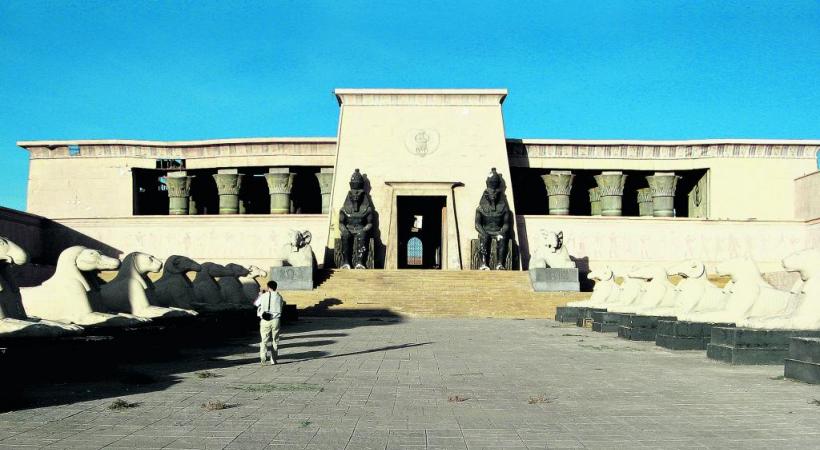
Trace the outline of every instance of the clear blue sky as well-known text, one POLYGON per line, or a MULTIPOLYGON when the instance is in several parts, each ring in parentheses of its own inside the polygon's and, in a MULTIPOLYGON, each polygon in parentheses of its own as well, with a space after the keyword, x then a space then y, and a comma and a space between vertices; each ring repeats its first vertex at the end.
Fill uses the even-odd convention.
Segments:
POLYGON ((17 140, 122 138, 163 140, 274 136, 334 136, 339 112, 331 91, 337 87, 503 87, 511 91, 503 109, 508 137, 673 139, 730 137, 807 139, 820 137, 820 1, 493 1, 336 1, 59 1, 5 0, 0 3, 0 205, 24 210, 28 154, 14 145, 17 140))

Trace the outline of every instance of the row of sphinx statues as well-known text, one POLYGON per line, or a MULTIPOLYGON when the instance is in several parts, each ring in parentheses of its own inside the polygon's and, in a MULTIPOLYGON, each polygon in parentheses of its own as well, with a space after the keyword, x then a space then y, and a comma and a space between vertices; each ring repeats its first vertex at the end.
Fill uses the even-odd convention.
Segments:
POLYGON ((29 258, 26 251, 7 238, 0 236, 0 336, 56 336, 81 332, 84 327, 120 327, 138 325, 158 319, 190 317, 204 311, 219 311, 252 308, 252 302, 261 290, 259 280, 267 277, 267 272, 255 266, 244 267, 238 264, 222 265, 210 262, 200 264, 185 256, 173 255, 162 261, 146 253, 134 252, 125 256, 122 261, 103 255, 100 251, 82 246, 69 247, 60 254, 54 275, 38 286, 19 288, 12 277, 12 267, 26 264, 29 258), (102 281, 99 272, 117 270, 116 276, 109 282, 102 281), (152 281, 148 274, 162 272, 158 280, 152 281), (188 275, 191 271, 197 273, 192 281, 188 275))
POLYGON ((708 279, 705 264, 695 260, 686 261, 669 268, 658 266, 639 267, 623 274, 623 280, 619 285, 615 280, 616 274, 609 268, 590 272, 588 278, 596 282, 590 300, 567 303, 574 307, 605 308, 608 312, 631 313, 650 316, 671 316, 683 321, 705 323, 733 323, 740 327, 763 329, 820 330, 820 250, 806 249, 782 258, 783 270, 799 273, 800 278, 789 291, 777 289, 765 280, 753 260, 741 258, 725 261, 716 265, 716 274, 731 278, 722 289, 708 279), (670 282, 668 275, 678 275, 683 278, 676 284, 670 282))

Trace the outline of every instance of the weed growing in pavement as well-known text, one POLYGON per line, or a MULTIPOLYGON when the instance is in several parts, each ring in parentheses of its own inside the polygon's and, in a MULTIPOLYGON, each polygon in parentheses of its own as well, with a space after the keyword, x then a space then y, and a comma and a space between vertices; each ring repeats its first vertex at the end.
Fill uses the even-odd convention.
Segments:
POLYGON ((454 403, 458 403, 463 402, 469 400, 469 398, 458 395, 450 395, 448 398, 448 402, 454 403))
POLYGON ((209 401, 201 405, 204 410, 209 411, 221 410, 229 408, 232 406, 218 400, 214 401, 209 401))
POLYGON ((117 399, 107 406, 109 410, 120 410, 132 408, 139 406, 139 403, 134 403, 121 399, 117 399))
POLYGON ((197 378, 203 379, 210 378, 214 378, 221 377, 221 375, 215 373, 210 371, 202 371, 196 373, 197 378))

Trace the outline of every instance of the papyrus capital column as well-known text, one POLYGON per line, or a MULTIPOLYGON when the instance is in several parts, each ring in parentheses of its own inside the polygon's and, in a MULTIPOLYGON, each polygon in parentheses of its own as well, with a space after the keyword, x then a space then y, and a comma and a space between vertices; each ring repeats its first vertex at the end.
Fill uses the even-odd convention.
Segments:
POLYGON ((569 215, 570 193, 574 176, 570 171, 551 171, 550 173, 541 177, 546 187, 549 199, 549 215, 569 215))
POLYGON ((639 216, 643 217, 648 216, 653 216, 653 200, 652 196, 651 189, 647 187, 648 188, 642 188, 637 190, 637 198, 639 210, 639 216))
POLYGON ((653 216, 658 217, 675 217, 674 204, 674 198, 677 182, 680 177, 675 175, 674 172, 655 172, 654 175, 646 177, 651 192, 653 204, 653 216))
POLYGON ((268 173, 265 175, 270 197, 270 214, 290 214, 291 192, 295 174, 289 172, 289 168, 270 168, 268 173))
POLYGON ((169 172, 166 177, 166 184, 169 201, 169 215, 189 215, 189 200, 192 176, 187 176, 186 172, 169 172))
POLYGON ((322 202, 322 214, 328 214, 330 207, 330 197, 334 172, 334 168, 322 168, 319 173, 314 174, 319 182, 322 202))
POLYGON ((217 174, 212 175, 216 182, 219 199, 219 214, 237 214, 239 211, 239 193, 241 186, 243 175, 238 173, 238 169, 220 169, 217 174))
POLYGON ((594 176, 598 186, 601 198, 601 214, 604 216, 622 216, 622 198, 626 176, 621 171, 606 171, 594 176))
POLYGON ((600 191, 598 187, 588 189, 590 202, 590 210, 592 216, 600 216, 601 214, 600 191))

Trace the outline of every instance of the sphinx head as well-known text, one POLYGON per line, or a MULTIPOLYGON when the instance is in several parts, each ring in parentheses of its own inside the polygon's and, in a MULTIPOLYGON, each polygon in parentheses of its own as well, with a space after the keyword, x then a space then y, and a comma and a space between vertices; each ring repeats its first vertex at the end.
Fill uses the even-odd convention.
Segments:
POLYGON ((3 236, 0 236, 0 261, 4 261, 13 265, 22 265, 27 263, 28 259, 28 255, 23 249, 7 238, 3 236))
POLYGON ((139 274, 151 273, 157 273, 162 269, 163 265, 162 261, 149 254, 139 252, 135 252, 128 255, 123 261, 123 266, 125 266, 125 262, 129 260, 129 256, 132 261, 132 264, 139 274))
POLYGON ((555 252, 562 247, 563 243, 563 232, 561 231, 557 233, 553 232, 554 231, 541 230, 544 246, 552 252, 555 252))
POLYGON ((230 272, 230 276, 238 277, 242 277, 246 276, 250 273, 248 269, 238 264, 230 263, 225 266, 226 271, 230 272))
POLYGON ((800 273, 802 281, 806 281, 820 272, 820 251, 815 249, 805 249, 786 256, 782 261, 783 267, 788 271, 797 271, 800 273))
POLYGON ((699 278, 705 275, 706 271, 705 265, 701 261, 695 260, 688 260, 679 263, 669 268, 666 272, 670 275, 679 275, 686 278, 693 278, 691 279, 699 278))
POLYGON ((638 268, 631 271, 627 277, 647 280, 661 279, 665 279, 667 275, 666 270, 661 266, 653 265, 638 268))
POLYGON ((216 263, 210 262, 201 263, 202 273, 206 274, 211 277, 216 277, 233 276, 233 271, 229 269, 222 265, 216 263))
POLYGON ((614 279, 614 273, 609 267, 605 267, 597 270, 593 270, 588 273, 587 278, 591 280, 606 281, 614 279))
POLYGON ((197 263, 188 257, 177 255, 172 255, 167 258, 164 265, 164 272, 169 273, 183 274, 191 271, 198 272, 203 268, 197 263))
POLYGON ((249 272, 247 276, 251 278, 265 278, 268 276, 268 272, 256 266, 251 265, 247 268, 248 272, 249 272))
POLYGON ((75 260, 76 267, 81 271, 115 270, 119 268, 120 262, 118 259, 109 257, 104 255, 99 251, 94 249, 83 248, 76 257, 75 260))
POLYGON ((312 234, 307 230, 303 231, 293 230, 288 230, 288 243, 291 248, 291 252, 297 252, 304 247, 310 244, 312 238, 312 234))

